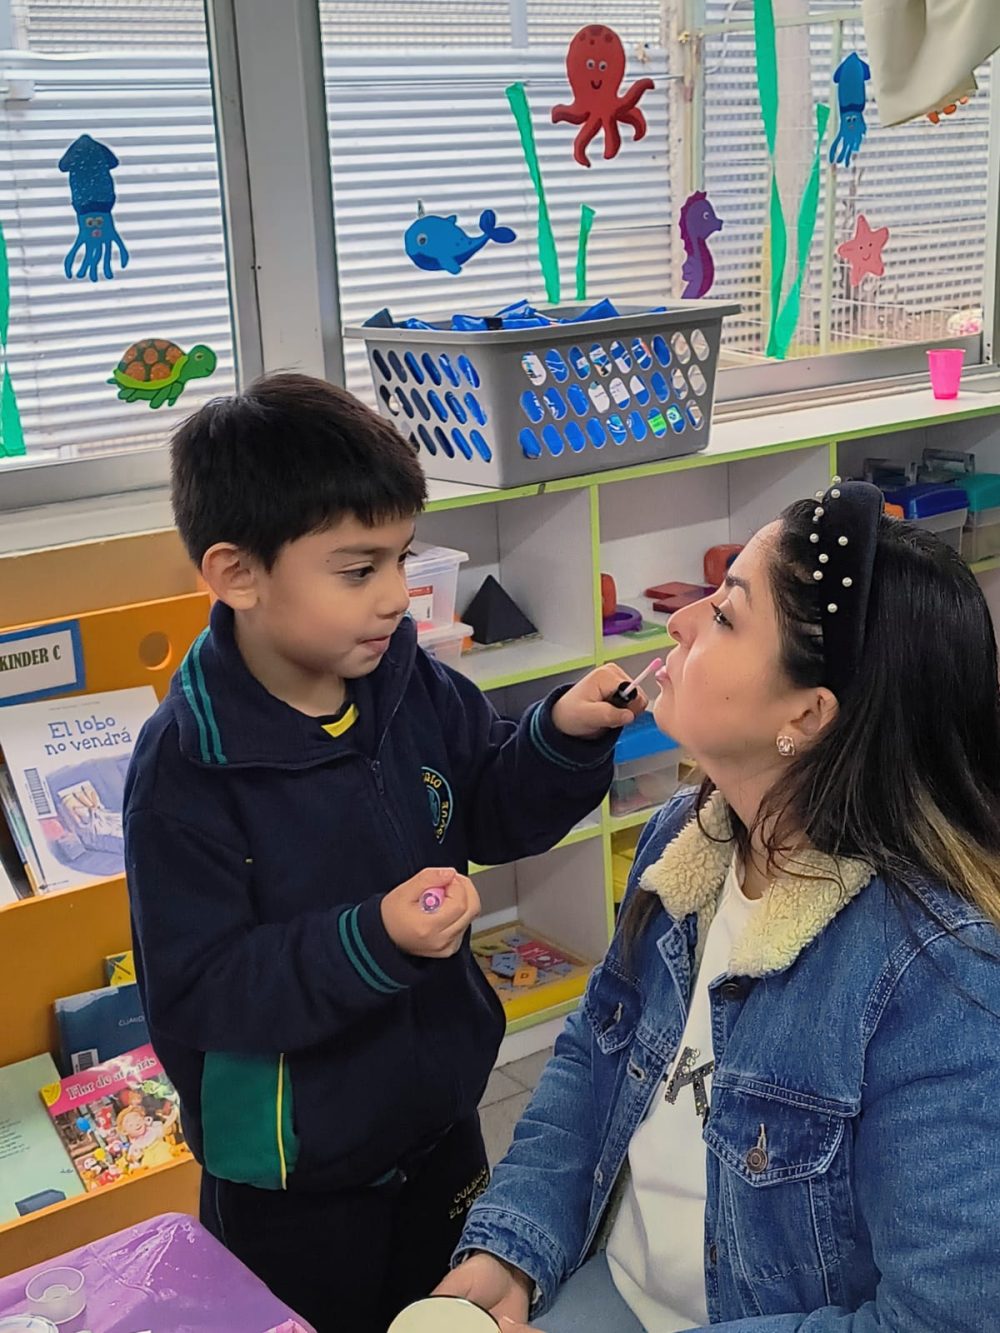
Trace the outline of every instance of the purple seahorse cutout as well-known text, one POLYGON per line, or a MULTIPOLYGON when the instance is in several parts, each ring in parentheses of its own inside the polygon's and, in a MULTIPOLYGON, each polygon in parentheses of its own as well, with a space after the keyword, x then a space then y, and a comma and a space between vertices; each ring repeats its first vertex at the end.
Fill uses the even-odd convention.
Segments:
POLYGON ((714 261, 707 244, 707 238, 722 229, 723 221, 719 219, 703 191, 697 191, 690 196, 681 209, 679 227, 687 256, 681 273, 686 285, 682 295, 684 299, 699 299, 705 296, 713 285, 715 274, 714 261))

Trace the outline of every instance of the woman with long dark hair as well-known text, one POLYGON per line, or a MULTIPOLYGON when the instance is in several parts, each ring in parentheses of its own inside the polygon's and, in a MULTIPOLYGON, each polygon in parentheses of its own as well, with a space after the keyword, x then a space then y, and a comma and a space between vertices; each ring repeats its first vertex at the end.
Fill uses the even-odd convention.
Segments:
POLYGON ((700 793, 679 795, 646 826, 614 943, 567 1026, 489 1189, 471 1210, 456 1266, 440 1290, 472 1299, 512 1329, 531 1316, 545 1333, 670 1333, 709 1325, 736 1333, 978 1333, 1000 1327, 1000 705, 996 640, 982 592, 959 556, 933 537, 884 515, 876 488, 849 481, 791 509, 747 544, 717 594, 677 613, 654 716, 708 774, 700 793))

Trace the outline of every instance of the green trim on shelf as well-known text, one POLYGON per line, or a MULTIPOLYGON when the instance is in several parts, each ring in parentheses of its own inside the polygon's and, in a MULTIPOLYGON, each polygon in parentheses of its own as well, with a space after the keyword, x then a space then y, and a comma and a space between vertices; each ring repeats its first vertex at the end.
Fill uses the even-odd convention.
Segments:
POLYGON ((593 668, 596 664, 593 654, 560 661, 534 668, 527 668, 521 671, 474 681, 481 691, 486 692, 580 670, 593 668))
POLYGON ((659 651, 671 649, 676 646, 676 642, 665 628, 662 635, 645 639, 627 640, 625 636, 617 635, 602 641, 600 657, 602 663, 618 660, 625 657, 647 654, 655 655, 659 651))
POLYGON ((1000 568, 1000 555, 982 559, 972 563, 969 566, 972 572, 977 575, 988 572, 995 569, 1000 568))
POLYGON ((602 810, 602 831, 604 835, 602 841, 604 880, 605 887, 606 931, 609 946, 615 929, 615 909, 612 856, 613 852, 610 835, 607 829, 606 806, 602 810))
POLYGON ((578 1006, 582 997, 582 990, 581 995, 553 1006, 508 1022, 506 1029, 506 1035, 513 1035, 531 1028, 545 1022, 565 1016, 574 1011, 578 1006))
MULTIPOLYGON (((785 442, 748 449, 736 449, 717 454, 702 452, 664 459, 649 463, 638 463, 615 469, 546 481, 508 489, 485 489, 471 491, 466 495, 430 501, 425 508, 428 513, 439 512, 536 496, 548 493, 560 493, 594 487, 609 483, 645 478, 814 448, 835 443, 834 437, 827 434, 810 439, 785 442)), ((862 435, 887 433, 880 430, 862 432, 862 435)), ((909 428, 907 424, 896 429, 909 428)))
MULTIPOLYGON (((535 496, 549 492, 557 493, 776 455, 825 447, 831 452, 831 477, 837 473, 836 451, 839 444, 911 430, 917 430, 999 415, 1000 407, 989 404, 945 413, 820 433, 795 439, 748 449, 734 449, 714 454, 702 452, 526 485, 506 490, 482 488, 465 495, 429 501, 427 512, 438 512, 535 496)), ((801 405, 788 411, 792 412, 809 410, 801 405)), ((751 420, 749 415, 740 420, 751 420)))
POLYGON ((609 813, 606 828, 609 837, 616 833, 644 825, 650 820, 660 807, 654 805, 620 816, 614 816, 609 813))
MULTIPOLYGON (((572 829, 568 834, 553 847, 548 850, 550 852, 602 837, 605 832, 603 822, 600 822, 572 829)), ((496 865, 485 865, 472 862, 469 866, 469 874, 474 875, 498 868, 496 865)), ((545 855, 550 853, 541 853, 545 855)))
POLYGON ((595 661, 602 664, 605 659, 600 655, 603 641, 603 622, 601 588, 602 562, 600 526, 600 500, 598 488, 594 485, 589 492, 589 505, 591 548, 591 573, 592 605, 594 628, 595 661))

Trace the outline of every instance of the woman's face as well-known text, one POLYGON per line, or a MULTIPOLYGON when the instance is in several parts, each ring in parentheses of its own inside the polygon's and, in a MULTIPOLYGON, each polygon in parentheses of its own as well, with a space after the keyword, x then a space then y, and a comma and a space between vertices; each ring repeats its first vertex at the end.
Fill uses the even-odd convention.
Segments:
POLYGON ((795 688, 786 678, 779 664, 779 631, 768 566, 779 530, 777 522, 758 532, 731 566, 724 584, 716 593, 673 614, 668 627, 677 644, 657 677, 661 691, 653 710, 658 726, 679 742, 717 784, 730 776, 756 778, 782 766, 775 744, 779 734, 791 734, 797 745, 807 738, 796 727, 818 692, 795 688))

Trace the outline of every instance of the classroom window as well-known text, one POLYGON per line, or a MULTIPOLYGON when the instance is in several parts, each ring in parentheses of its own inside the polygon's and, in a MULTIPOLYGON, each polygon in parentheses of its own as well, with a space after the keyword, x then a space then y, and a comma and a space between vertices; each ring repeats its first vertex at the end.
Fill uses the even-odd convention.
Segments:
MULTIPOLYGON (((345 325, 360 323, 384 305, 401 317, 444 318, 459 310, 494 311, 523 296, 543 296, 536 239, 537 201, 504 89, 518 80, 525 84, 559 259, 562 301, 574 301, 581 204, 597 211, 588 251, 588 296, 612 295, 624 304, 647 304, 671 290, 672 211, 668 141, 668 85, 660 0, 606 0, 602 5, 571 0, 439 0, 416 4, 400 0, 320 0, 342 311, 345 325), (627 78, 652 77, 655 87, 641 101, 649 132, 639 144, 627 143, 614 161, 603 163, 601 139, 591 146, 595 164, 589 173, 573 161, 574 127, 550 122, 552 105, 570 101, 565 65, 567 43, 585 21, 613 26, 630 56, 627 78), (404 250, 404 235, 417 216, 419 201, 430 216, 451 217, 474 238, 484 209, 519 236, 515 244, 489 244, 457 276, 416 268, 404 250)), ((348 386, 370 398, 372 391, 362 344, 346 341, 348 386)))
MULTIPOLYGON (((889 129, 880 126, 871 83, 863 146, 849 167, 831 165, 827 155, 837 129, 834 69, 850 52, 866 53, 864 34, 856 0, 775 0, 780 103, 776 161, 792 257, 797 242, 796 213, 812 163, 815 144, 815 103, 825 100, 835 109, 820 155, 821 190, 798 320, 787 354, 794 358, 936 341, 981 325, 986 260, 990 74, 988 66, 977 72, 981 90, 969 103, 935 125, 923 118, 889 129), (866 275, 853 287, 849 264, 837 256, 837 247, 853 235, 859 214, 875 229, 888 227, 883 276, 866 275)), ((725 226, 714 247, 718 267, 714 294, 741 301, 744 314, 726 323, 726 338, 733 362, 764 357, 769 324, 768 216, 769 161, 759 105, 751 5, 744 0, 704 0, 702 55, 697 75, 703 90, 703 143, 696 166, 725 226)))
MULTIPOLYGON (((981 329, 987 227, 989 70, 980 71, 981 91, 952 117, 883 130, 868 84, 867 139, 850 166, 831 166, 827 152, 837 132, 837 92, 832 76, 839 60, 866 45, 854 0, 775 0, 780 82, 776 167, 787 225, 787 264, 780 305, 793 284, 799 205, 815 157, 817 101, 833 110, 820 152, 819 198, 798 307, 785 348, 769 350, 772 257, 768 215, 770 169, 757 85, 752 4, 747 0, 503 0, 369 1, 320 0, 343 323, 357 324, 386 304, 397 317, 443 318, 458 310, 492 311, 524 295, 540 297, 535 195, 503 90, 515 80, 525 84, 559 257, 563 300, 573 300, 580 205, 596 209, 589 249, 587 296, 649 306, 681 295, 686 254, 678 225, 681 207, 693 190, 704 189, 725 226, 709 243, 717 272, 709 296, 739 301, 744 311, 726 322, 721 396, 727 368, 759 367, 755 388, 767 386, 767 362, 903 348, 981 329), (628 58, 626 83, 648 75, 655 85, 641 100, 649 131, 638 145, 626 129, 618 158, 604 163, 597 139, 590 172, 573 162, 573 127, 551 124, 551 107, 568 99, 565 50, 576 30, 590 21, 610 25, 620 33, 628 58), (456 276, 417 269, 405 253, 404 236, 420 204, 428 214, 451 218, 474 237, 484 208, 518 233, 517 245, 489 244, 456 276), (889 227, 884 276, 865 275, 858 286, 836 248, 851 237, 862 213, 873 228, 889 227)), ((348 384, 370 398, 372 391, 362 347, 346 343, 348 384)), ((867 378, 882 373, 868 356, 829 377, 867 378)), ((981 359, 978 338, 968 360, 981 359)))
POLYGON ((140 5, 112 0, 14 0, 0 8, 4 96, 0 109, 0 210, 9 267, 9 325, 6 336, 7 385, 4 392, 2 464, 82 459, 161 446, 183 415, 214 394, 234 388, 235 372, 205 17, 203 0, 158 0, 140 5), (188 379, 177 405, 150 410, 151 393, 126 403, 108 381, 128 349, 135 348, 152 384, 170 382, 178 348, 185 354, 200 345, 212 349, 215 371, 188 379), (97 147, 66 153, 83 134, 112 151, 120 164, 110 172, 115 198, 107 193, 109 158, 97 147), (63 267, 74 249, 71 278, 63 267), (126 268, 117 237, 129 254, 126 268))

